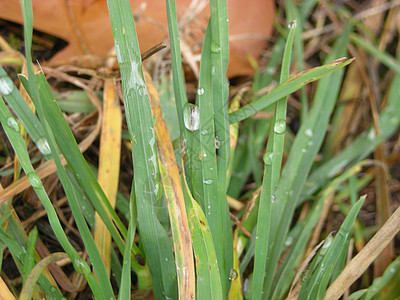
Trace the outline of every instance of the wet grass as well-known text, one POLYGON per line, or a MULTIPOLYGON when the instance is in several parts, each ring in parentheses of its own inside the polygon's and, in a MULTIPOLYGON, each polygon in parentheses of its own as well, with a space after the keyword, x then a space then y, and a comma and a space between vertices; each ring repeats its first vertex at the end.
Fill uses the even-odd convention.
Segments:
POLYGON ((399 273, 398 250, 391 242, 398 230, 396 192, 399 156, 398 129, 400 122, 399 59, 389 54, 398 36, 392 16, 396 8, 386 7, 388 15, 379 22, 392 33, 390 37, 369 27, 367 20, 354 15, 350 7, 337 7, 333 4, 319 6, 309 0, 300 6, 289 0, 276 15, 276 26, 281 35, 274 37, 266 67, 255 65, 256 75, 243 85, 228 87, 226 75, 229 56, 227 5, 224 1, 210 0, 210 16, 203 43, 194 104, 188 101, 188 84, 184 74, 175 1, 166 0, 170 43, 170 76, 156 69, 163 84, 154 83, 142 60, 129 1, 109 1, 108 5, 120 74, 125 122, 121 117, 112 63, 107 65, 109 77, 103 81, 103 105, 89 86, 68 74, 46 67, 38 71, 31 58, 32 29, 32 9, 30 1, 22 1, 27 73, 18 77, 26 92, 17 88, 4 69, 0 69, 0 120, 5 134, 2 138, 2 161, 13 161, 14 169, 3 162, 2 175, 15 181, 0 191, 1 256, 14 261, 22 282, 14 283, 5 269, 0 292, 13 300, 10 290, 22 299, 41 299, 43 293, 51 298, 76 297, 83 287, 97 299, 148 297, 150 290, 156 299, 289 299, 337 299, 346 293, 352 299, 396 298, 399 294, 395 284, 399 273), (21 222, 13 206, 22 198, 18 195, 29 186, 33 188, 45 212, 61 253, 43 254, 43 234, 32 227, 37 219, 34 214, 21 222), (44 73, 75 83, 89 95, 76 107, 58 103, 44 73), (329 35, 316 34, 303 38, 311 24, 322 24, 309 14, 317 10, 326 20, 341 25, 329 35), (101 130, 98 170, 83 153, 96 140, 101 130), (366 219, 370 208, 377 209, 378 228, 366 219), (46 176, 56 173, 57 192, 51 192, 46 176), (54 261, 72 264, 74 272, 64 272, 54 261), (68 206, 61 208, 54 196, 64 194, 68 206), (77 144, 78 128, 92 127, 77 144), (124 159, 131 162, 133 177, 126 175, 124 159), (374 261, 375 274, 371 276, 370 264, 374 261), (315 63, 317 56, 324 56, 321 63, 315 63), (390 256, 378 257, 383 250, 390 256), (366 263, 354 265, 361 258, 366 263), (70 210, 68 222, 64 212, 70 210), (81 125, 74 126, 75 117, 81 125))

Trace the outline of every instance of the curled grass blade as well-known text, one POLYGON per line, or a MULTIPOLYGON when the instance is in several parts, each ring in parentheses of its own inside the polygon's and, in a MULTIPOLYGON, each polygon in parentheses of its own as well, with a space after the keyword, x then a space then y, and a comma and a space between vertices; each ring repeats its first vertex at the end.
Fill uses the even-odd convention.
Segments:
POLYGON ((22 300, 27 300, 32 299, 32 296, 33 290, 39 277, 43 271, 47 266, 49 264, 52 262, 67 258, 69 256, 65 253, 54 253, 42 260, 33 268, 28 277, 22 289, 19 299, 22 300))

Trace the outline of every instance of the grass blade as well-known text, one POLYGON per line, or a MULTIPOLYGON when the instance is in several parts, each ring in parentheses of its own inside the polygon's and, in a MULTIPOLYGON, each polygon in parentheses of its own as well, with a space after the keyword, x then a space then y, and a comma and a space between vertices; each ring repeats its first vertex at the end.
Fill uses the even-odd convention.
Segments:
MULTIPOLYGON (((265 293, 264 298, 268 298, 271 292, 271 288, 279 256, 285 241, 297 200, 303 187, 307 175, 313 163, 314 158, 318 151, 322 143, 325 133, 325 129, 328 125, 330 115, 332 111, 337 98, 343 74, 343 68, 333 74, 328 78, 322 79, 318 84, 314 104, 309 113, 308 118, 302 125, 297 135, 279 181, 275 201, 271 206, 271 232, 269 245, 271 253, 266 269, 267 275, 264 285, 265 293), (301 172, 302 176, 298 176, 301 172)), ((333 49, 327 59, 328 61, 334 58, 345 54, 346 48, 351 27, 347 27, 335 44, 333 49)))
POLYGON ((213 240, 208 223, 203 211, 197 202, 192 197, 185 178, 183 178, 184 183, 183 190, 187 205, 188 205, 188 218, 192 239, 194 252, 196 260, 196 299, 206 299, 219 300, 224 299, 219 270, 213 240))
MULTIPOLYGON (((219 260, 219 265, 221 277, 221 281, 225 295, 229 292, 229 276, 232 267, 233 253, 232 245, 233 241, 229 211, 226 198, 227 184, 227 175, 230 158, 230 141, 229 126, 228 103, 228 88, 226 74, 228 64, 229 52, 228 27, 227 0, 210 0, 211 49, 210 58, 210 71, 212 83, 212 97, 214 126, 215 132, 214 143, 217 148, 217 155, 218 197, 213 209, 220 214, 221 222, 221 227, 218 229, 223 233, 222 240, 226 243, 217 243, 223 247, 216 246, 217 256, 219 260)), ((199 75, 208 75, 201 73, 199 75)), ((205 46, 209 46, 204 42, 205 46)))
POLYGON ((178 167, 167 126, 162 113, 158 93, 149 74, 145 71, 145 79, 149 94, 153 114, 157 117, 155 128, 155 132, 158 143, 160 168, 165 194, 167 199, 169 215, 172 230, 172 234, 174 245, 174 250, 178 280, 178 285, 179 299, 194 299, 195 295, 195 273, 192 244, 191 239, 181 182, 178 167))
POLYGON ((315 270, 314 272, 302 286, 299 296, 299 299, 322 299, 332 273, 341 255, 347 255, 348 242, 350 239, 350 232, 354 222, 361 207, 365 200, 366 196, 362 196, 352 208, 329 247, 321 262, 315 270))
POLYGON ((229 117, 230 123, 238 122, 249 117, 258 111, 274 103, 280 99, 285 97, 309 83, 320 79, 338 70, 351 63, 354 59, 341 58, 319 67, 308 70, 291 77, 286 81, 279 85, 266 95, 230 114, 229 117))
MULTIPOLYGON (((284 135, 286 127, 286 111, 287 99, 284 98, 276 102, 273 120, 273 126, 271 126, 269 137, 264 160, 265 166, 263 183, 259 203, 258 211, 255 248, 255 259, 253 275, 252 299, 261 299, 263 292, 263 286, 267 261, 269 236, 271 235, 269 231, 271 216, 271 204, 274 200, 275 194, 275 187, 279 179, 283 153, 284 135)), ((281 82, 286 81, 289 76, 291 55, 296 26, 295 22, 291 24, 289 33, 284 52, 281 73, 281 82)))
POLYGON ((40 275, 44 270, 47 266, 49 264, 52 262, 63 259, 67 258, 69 256, 65 253, 54 253, 49 256, 45 258, 41 261, 33 268, 28 277, 25 284, 24 285, 19 298, 21 300, 27 300, 32 299, 32 296, 33 290, 40 275))
MULTIPOLYGON (((111 207, 115 208, 116 197, 119 180, 120 162, 121 140, 121 134, 122 116, 119 101, 113 79, 106 79, 104 86, 104 107, 102 121, 102 130, 100 140, 99 162, 98 181, 106 196, 110 203, 111 207)), ((95 229, 94 236, 96 244, 101 254, 109 277, 110 273, 110 260, 111 238, 110 234, 100 216, 96 213, 95 220, 95 229)))
POLYGON ((162 186, 157 157, 156 140, 148 93, 143 77, 141 58, 136 33, 135 26, 129 1, 121 1, 109 0, 107 2, 112 26, 118 61, 120 67, 126 116, 132 147, 132 155, 134 171, 134 187, 140 240, 146 253, 146 259, 149 265, 153 281, 153 290, 156 298, 168 298, 177 299, 177 286, 176 273, 171 246, 167 234, 157 218, 157 214, 162 198, 162 186))

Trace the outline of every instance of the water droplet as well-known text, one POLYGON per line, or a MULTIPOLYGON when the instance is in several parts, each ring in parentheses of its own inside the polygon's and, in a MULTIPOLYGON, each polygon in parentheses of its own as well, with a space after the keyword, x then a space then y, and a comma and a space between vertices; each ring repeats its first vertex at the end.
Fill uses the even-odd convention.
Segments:
POLYGON ((34 172, 30 172, 32 173, 28 173, 27 176, 29 181, 32 186, 32 187, 37 188, 43 188, 43 186, 40 177, 34 172))
POLYGON ((368 135, 368 139, 373 140, 375 138, 376 134, 375 135, 375 131, 373 128, 369 131, 368 135))
POLYGON ((308 146, 312 146, 313 144, 312 140, 311 142, 310 140, 307 144, 308 146))
POLYGON ((211 205, 209 204, 207 207, 208 211, 209 210, 211 209, 211 205))
POLYGON ((266 72, 271 75, 274 75, 276 72, 276 68, 274 67, 267 67, 266 72))
POLYGON ((273 152, 269 151, 268 151, 264 154, 263 159, 265 164, 267 165, 271 165, 272 163, 273 156, 273 152))
POLYGON ((256 234, 256 240, 260 239, 259 238, 258 234, 257 236, 256 234))
POLYGON ((221 48, 217 43, 213 42, 211 44, 211 51, 212 53, 216 53, 217 54, 221 52, 221 48))
POLYGON ((305 135, 309 137, 312 137, 313 135, 313 133, 311 129, 306 129, 305 131, 305 135))
POLYGON ((297 24, 296 20, 292 21, 292 22, 288 24, 288 27, 289 29, 296 28, 297 24))
POLYGON ((191 131, 195 131, 199 129, 200 122, 200 118, 199 107, 195 105, 189 103, 185 105, 183 113, 184 113, 184 123, 186 128, 191 131))
POLYGON ((305 153, 308 151, 306 149, 302 149, 302 152, 305 153))
POLYGON ((211 68, 211 76, 214 76, 216 72, 215 65, 212 65, 211 68))
POLYGON ((213 182, 212 179, 206 179, 208 180, 203 180, 203 183, 207 185, 213 184, 211 183, 213 182))
POLYGON ((231 269, 230 271, 229 278, 227 278, 231 281, 236 280, 238 276, 238 272, 234 269, 231 269))
POLYGON ((275 203, 275 200, 276 198, 274 194, 271 194, 271 203, 275 203))
POLYGON ((197 90, 197 94, 200 96, 204 94, 205 91, 204 88, 198 88, 197 90))
POLYGON ((291 245, 293 242, 293 237, 292 236, 288 236, 285 242, 285 246, 287 247, 291 245))
POLYGON ((330 244, 331 246, 333 240, 332 236, 329 235, 325 240, 323 245, 322 248, 326 248, 330 247, 330 244))
POLYGON ((206 135, 208 132, 208 130, 204 129, 206 130, 202 130, 201 133, 202 135, 206 135))
POLYGON ((207 157, 207 154, 206 153, 203 153, 202 157, 205 157, 203 158, 207 157))
POLYGON ((218 136, 216 136, 215 139, 215 148, 218 149, 219 149, 221 143, 218 138, 218 136))
POLYGON ((4 77, 0 77, 0 93, 4 96, 6 96, 12 93, 14 89, 14 85, 12 80, 7 76, 2 76, 4 77))
POLYGON ((131 144, 134 145, 137 143, 136 135, 134 134, 130 134, 130 136, 131 144))
POLYGON ((166 263, 168 260, 168 258, 166 256, 165 259, 166 263))
POLYGON ((185 138, 183 137, 181 137, 180 140, 180 149, 183 154, 186 155, 187 151, 187 142, 185 138))
POLYGON ((51 150, 47 140, 46 138, 42 137, 37 142, 37 146, 39 150, 43 155, 47 155, 51 154, 51 150))
POLYGON ((85 276, 89 275, 91 271, 89 266, 83 259, 79 258, 77 260, 76 258, 73 262, 74 269, 80 274, 84 275, 85 276))
POLYGON ((9 117, 8 119, 7 117, 7 125, 16 132, 19 132, 20 130, 19 124, 17 120, 13 117, 9 117))
POLYGON ((285 120, 277 120, 275 123, 274 128, 274 132, 278 134, 283 134, 285 132, 286 128, 286 124, 285 120))
POLYGON ((229 22, 229 18, 226 18, 226 22, 229 22))

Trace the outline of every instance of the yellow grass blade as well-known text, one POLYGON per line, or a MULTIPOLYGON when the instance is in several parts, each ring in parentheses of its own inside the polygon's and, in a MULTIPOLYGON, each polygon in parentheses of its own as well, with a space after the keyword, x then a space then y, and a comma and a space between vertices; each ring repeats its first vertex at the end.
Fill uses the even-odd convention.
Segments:
MULTIPOLYGON (((113 79, 106 79, 104 90, 104 110, 102 124, 102 129, 100 143, 99 166, 98 181, 109 201, 112 207, 115 207, 116 195, 117 194, 120 163, 121 133, 121 125, 122 119, 121 114, 121 110, 113 79)), ((109 276, 110 274, 110 260, 111 236, 105 225, 98 214, 96 212, 95 220, 96 224, 95 229, 95 240, 102 257, 109 276)))

